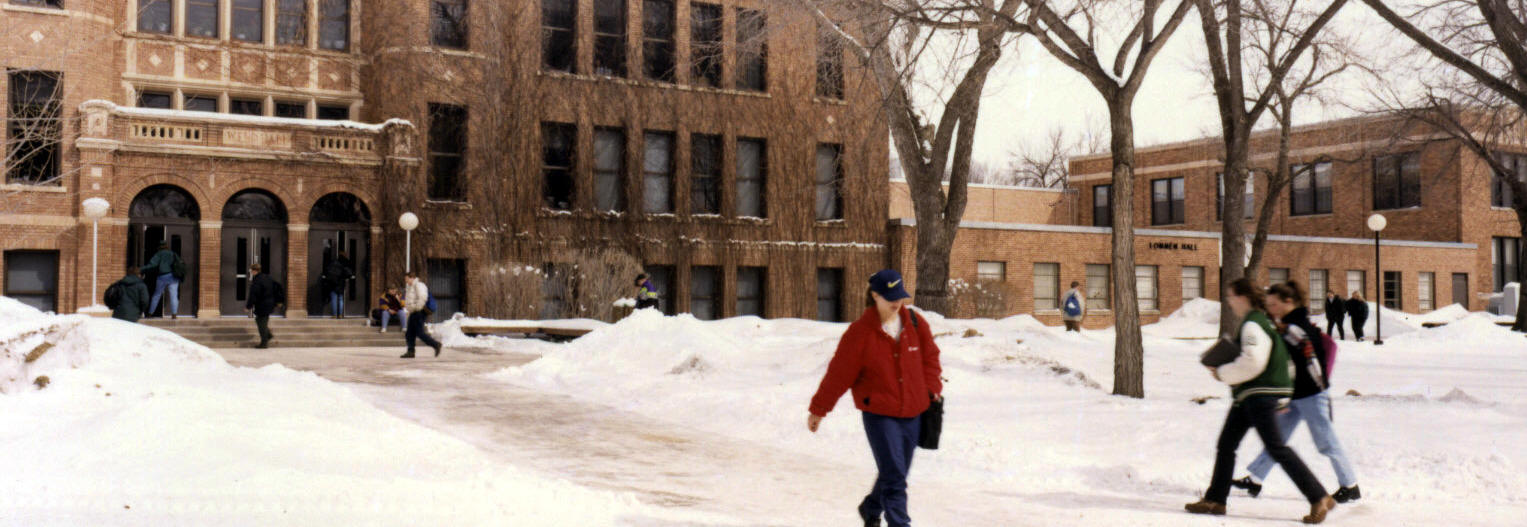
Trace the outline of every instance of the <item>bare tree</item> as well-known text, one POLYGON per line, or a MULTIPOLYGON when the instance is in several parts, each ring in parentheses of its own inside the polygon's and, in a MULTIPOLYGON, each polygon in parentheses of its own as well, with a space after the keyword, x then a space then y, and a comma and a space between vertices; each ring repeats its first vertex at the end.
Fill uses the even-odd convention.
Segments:
POLYGON ((1101 143, 1102 135, 1091 133, 1081 134, 1074 138, 1069 137, 1065 128, 1058 127, 1051 130, 1045 141, 1038 145, 1029 145, 1012 154, 1010 177, 1005 183, 1024 187, 1064 189, 1068 186, 1070 174, 1070 158, 1075 155, 1096 153, 1104 149, 1101 143))

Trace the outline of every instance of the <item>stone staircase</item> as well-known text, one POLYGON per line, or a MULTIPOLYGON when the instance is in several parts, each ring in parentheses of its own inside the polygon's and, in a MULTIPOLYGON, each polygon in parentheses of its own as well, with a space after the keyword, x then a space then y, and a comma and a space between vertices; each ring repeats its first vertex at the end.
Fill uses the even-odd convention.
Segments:
MULTIPOLYGON (((367 326, 365 319, 353 318, 339 320, 323 318, 301 319, 274 318, 270 318, 270 329, 274 336, 270 344, 272 347, 295 348, 360 347, 404 347, 403 328, 391 325, 386 333, 378 333, 379 328, 367 326)), ((211 348, 247 348, 255 346, 259 340, 253 318, 243 317, 218 318, 142 319, 144 324, 174 332, 187 339, 211 348)))

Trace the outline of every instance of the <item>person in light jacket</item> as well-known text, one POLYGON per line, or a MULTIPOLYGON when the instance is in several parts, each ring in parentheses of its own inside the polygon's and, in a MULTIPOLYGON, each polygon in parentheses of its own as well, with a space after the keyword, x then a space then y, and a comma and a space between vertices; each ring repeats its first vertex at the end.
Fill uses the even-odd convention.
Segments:
POLYGON ((427 307, 430 296, 426 285, 417 277, 416 273, 410 272, 406 274, 404 306, 408 313, 405 323, 406 327, 405 336, 407 351, 401 358, 415 358, 415 352, 416 340, 421 340, 427 345, 434 349, 434 355, 438 357, 442 348, 441 344, 429 335, 424 325, 428 317, 433 313, 427 307))
POLYGON ((1063 320, 1067 331, 1079 332, 1085 316, 1086 293, 1079 282, 1074 281, 1069 285, 1071 286, 1062 303, 1063 320))
POLYGON ((1223 296, 1235 315, 1243 319, 1234 341, 1240 349, 1239 355, 1231 362, 1209 369, 1215 378, 1231 386, 1232 403, 1217 443, 1217 453, 1210 485, 1201 500, 1184 506, 1192 514, 1224 515, 1235 463, 1235 451, 1247 432, 1254 428, 1267 450, 1295 483, 1311 504, 1310 513, 1302 518, 1305 524, 1320 524, 1336 503, 1294 451, 1285 444, 1276 417, 1293 391, 1293 366, 1282 340, 1265 312, 1264 293, 1245 278, 1234 280, 1226 289, 1223 296))
POLYGON ((1327 321, 1327 325, 1326 334, 1339 335, 1341 339, 1345 339, 1346 334, 1343 324, 1346 310, 1344 301, 1337 293, 1328 291, 1326 295, 1324 308, 1327 321))

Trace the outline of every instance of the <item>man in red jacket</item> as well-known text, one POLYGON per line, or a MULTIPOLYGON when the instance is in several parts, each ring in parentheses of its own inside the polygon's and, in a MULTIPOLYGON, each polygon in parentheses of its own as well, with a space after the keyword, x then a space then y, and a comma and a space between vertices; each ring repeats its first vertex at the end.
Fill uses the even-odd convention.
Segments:
POLYGON ((870 494, 859 505, 858 511, 867 527, 879 527, 882 512, 891 527, 910 526, 907 508, 906 479, 920 433, 919 417, 941 393, 939 352, 926 321, 907 308, 911 301, 898 272, 889 269, 878 272, 869 279, 871 304, 843 335, 809 408, 808 429, 815 433, 821 421, 846 391, 852 390, 855 406, 862 411, 863 423, 879 474, 870 494))

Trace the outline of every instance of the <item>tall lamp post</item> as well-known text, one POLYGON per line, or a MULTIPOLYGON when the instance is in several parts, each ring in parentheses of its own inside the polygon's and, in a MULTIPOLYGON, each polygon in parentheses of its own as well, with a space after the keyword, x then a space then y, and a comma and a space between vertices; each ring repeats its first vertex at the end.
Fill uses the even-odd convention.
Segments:
POLYGON ((406 232, 405 259, 405 273, 411 272, 411 232, 419 226, 419 218, 413 212, 406 212, 399 216, 398 224, 406 232))
POLYGON ((109 202, 102 198, 96 197, 87 199, 82 202, 82 211, 85 217, 92 221, 92 274, 91 301, 90 306, 94 307, 99 304, 98 295, 98 259, 99 221, 106 216, 110 208, 109 202))
POLYGON ((1380 247, 1381 233, 1387 226, 1387 218, 1381 214, 1375 213, 1368 218, 1367 225, 1374 233, 1375 241, 1376 298, 1374 311, 1375 315, 1375 345, 1383 345, 1381 320, 1383 305, 1383 281, 1380 254, 1380 247))

